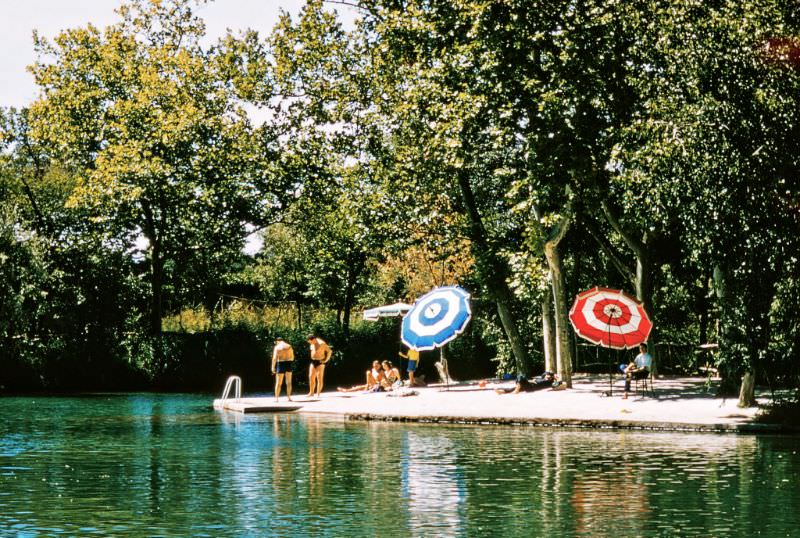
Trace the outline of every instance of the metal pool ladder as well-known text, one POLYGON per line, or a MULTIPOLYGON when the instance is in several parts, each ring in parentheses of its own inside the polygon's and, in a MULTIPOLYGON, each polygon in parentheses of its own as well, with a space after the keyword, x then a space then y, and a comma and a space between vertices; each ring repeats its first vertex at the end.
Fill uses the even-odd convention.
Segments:
POLYGON ((240 377, 233 375, 228 378, 225 385, 222 396, 222 400, 223 402, 229 399, 230 394, 232 387, 234 390, 234 398, 236 402, 239 402, 241 398, 242 381, 240 377))

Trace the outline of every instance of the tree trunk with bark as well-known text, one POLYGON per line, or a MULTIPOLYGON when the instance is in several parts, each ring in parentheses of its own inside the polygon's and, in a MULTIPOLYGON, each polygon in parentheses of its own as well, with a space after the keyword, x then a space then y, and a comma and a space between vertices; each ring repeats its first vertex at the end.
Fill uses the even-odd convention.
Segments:
POLYGON ((717 368, 721 379, 719 390, 720 395, 729 395, 734 393, 736 387, 732 369, 730 354, 731 344, 733 340, 731 321, 733 307, 729 289, 727 272, 721 265, 716 265, 713 270, 714 289, 720 310, 720 324, 718 337, 719 351, 717 368))
POLYGON ((553 302, 552 285, 544 295, 542 302, 542 321, 543 341, 545 365, 545 371, 554 372, 557 360, 555 334, 555 322, 553 314, 553 302))
MULTIPOLYGON (((554 227, 550 229, 549 237, 545 242, 543 249, 548 266, 553 298, 554 315, 556 339, 556 372, 568 388, 572 388, 572 381, 573 355, 569 335, 568 304, 560 250, 558 246, 566 235, 571 223, 571 205, 569 201, 563 215, 554 227)), ((542 218, 538 207, 534 205, 533 210, 535 218, 540 222, 542 218)), ((569 187, 566 194, 569 195, 569 187)))
POLYGON ((469 235, 472 251, 475 258, 479 276, 485 283, 495 302, 499 318, 510 344, 518 374, 530 375, 530 366, 525 343, 518 328, 517 321, 513 311, 514 296, 507 282, 508 268, 499 258, 487 241, 481 216, 477 206, 467 173, 464 169, 459 169, 456 173, 463 203, 466 208, 469 224, 469 235))
POLYGON ((300 301, 296 299, 295 304, 296 304, 297 322, 297 328, 298 330, 302 330, 303 326, 302 325, 302 305, 300 301))
POLYGON ((565 234, 569 225, 569 220, 565 217, 559 224, 559 229, 555 239, 545 242, 545 254, 552 277, 552 287, 554 310, 555 314, 557 373, 561 381, 565 383, 568 388, 572 388, 572 366, 573 360, 569 337, 568 305, 566 297, 565 282, 562 265, 561 254, 558 248, 558 244, 565 234))
MULTIPOLYGON (((647 341, 654 343, 647 348, 653 359, 653 374, 657 374, 658 362, 658 351, 655 343, 657 339, 657 323, 654 315, 653 300, 654 284, 653 280, 655 267, 654 260, 653 243, 656 238, 656 233, 649 231, 645 231, 640 239, 635 236, 633 232, 625 229, 618 220, 607 201, 601 203, 605 218, 611 226, 621 237, 634 254, 636 262, 636 267, 632 282, 637 299, 641 302, 653 326, 647 341)), ((612 259, 617 266, 622 265, 618 257, 612 254, 612 259)), ((623 271, 623 275, 630 276, 631 272, 623 271)))
MULTIPOLYGON (((52 230, 49 219, 47 219, 40 209, 35 195, 26 177, 26 173, 19 173, 18 177, 23 186, 23 190, 31 206, 38 232, 43 236, 49 237, 52 230)), ((20 140, 21 147, 28 156, 34 167, 34 179, 37 184, 42 184, 45 172, 45 168, 41 161, 41 156, 33 149, 27 132, 21 135, 20 140)))
POLYGON ((757 403, 755 397, 755 382, 756 378, 754 370, 752 369, 745 372, 742 378, 739 394, 738 407, 742 408, 749 407, 754 407, 757 403))
POLYGON ((143 201, 142 205, 145 218, 145 222, 144 231, 150 245, 150 259, 151 303, 149 321, 149 331, 152 336, 160 337, 162 333, 163 275, 163 269, 164 263, 163 259, 161 239, 156 224, 152 208, 149 202, 143 201))

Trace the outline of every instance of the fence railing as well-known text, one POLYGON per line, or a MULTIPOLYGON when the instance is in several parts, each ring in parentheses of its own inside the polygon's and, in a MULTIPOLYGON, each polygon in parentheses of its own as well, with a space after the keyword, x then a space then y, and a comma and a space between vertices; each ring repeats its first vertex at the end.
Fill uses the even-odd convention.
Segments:
MULTIPOLYGON (((713 350, 701 348, 691 344, 667 342, 655 343, 655 354, 657 358, 656 368, 658 372, 670 374, 685 374, 696 373, 708 363, 713 364, 713 350)), ((624 364, 632 361, 638 350, 616 350, 590 344, 578 343, 576 351, 574 370, 597 373, 606 372, 611 368, 615 368, 619 364, 624 364)))

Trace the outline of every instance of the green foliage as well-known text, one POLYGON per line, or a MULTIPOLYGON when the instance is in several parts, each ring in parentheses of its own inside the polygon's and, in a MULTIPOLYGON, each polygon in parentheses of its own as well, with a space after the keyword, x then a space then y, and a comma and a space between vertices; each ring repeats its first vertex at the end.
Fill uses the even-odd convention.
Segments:
POLYGON ((499 373, 519 368, 519 352, 541 363, 541 303, 551 290, 552 264, 545 263, 544 248, 557 237, 566 297, 595 284, 637 289, 657 323, 655 342, 690 349, 700 343, 719 342, 718 367, 732 385, 747 370, 774 384, 797 384, 797 295, 800 153, 800 69, 791 62, 799 20, 778 0, 701 2, 592 0, 581 2, 359 0, 356 24, 343 26, 321 0, 309 0, 296 20, 285 14, 269 37, 248 30, 205 46, 205 29, 190 0, 133 0, 121 6, 119 22, 103 30, 90 26, 63 31, 51 43, 36 36, 37 63, 30 68, 42 92, 28 110, 0 112, 0 358, 31 385, 54 387, 104 386, 113 378, 172 386, 213 384, 230 369, 258 375, 277 331, 302 350, 306 331, 319 332, 336 350, 332 371, 355 382, 375 355, 393 359, 398 329, 394 319, 372 324, 357 320, 359 308, 413 297, 433 284, 460 283, 472 291, 476 313, 471 330, 448 347, 453 375, 483 375, 493 360, 499 373), (257 229, 265 245, 253 258, 241 254, 246 235, 257 229), (246 112, 252 105, 269 111, 269 121, 255 126, 246 112))
POLYGON ((244 69, 251 76, 263 76, 263 52, 249 33, 240 42, 229 36, 215 48, 203 49, 204 23, 193 14, 190 1, 152 2, 141 0, 122 5, 120 22, 102 31, 92 27, 64 31, 52 44, 37 37, 36 46, 40 59, 31 69, 43 93, 30 107, 31 137, 52 149, 55 157, 74 168, 77 182, 66 204, 86 211, 91 222, 103 224, 98 230, 103 241, 117 241, 132 249, 141 235, 147 242, 145 257, 151 276, 151 318, 157 331, 163 306, 173 302, 202 301, 218 286, 219 276, 239 257, 248 223, 261 224, 270 219, 287 194, 290 186, 276 170, 275 136, 265 127, 253 128, 239 99, 256 91, 245 82, 244 69))
POLYGON ((37 357, 44 344, 33 329, 47 313, 45 306, 48 292, 44 291, 48 276, 47 266, 43 245, 30 230, 19 229, 18 224, 13 205, 3 203, 0 207, 0 338, 3 362, 16 358, 24 362, 37 361, 37 357))
MULTIPOLYGON (((680 279, 696 279, 698 273, 709 275, 712 268, 721 275, 716 284, 721 310, 720 365, 729 380, 735 381, 743 372, 768 367, 770 331, 770 307, 776 283, 792 276, 799 226, 797 214, 788 201, 797 195, 797 152, 798 72, 795 66, 769 60, 768 44, 779 35, 797 30, 776 1, 756 2, 724 2, 713 5, 672 5, 670 10, 655 11, 650 23, 659 28, 659 35, 638 43, 638 52, 651 66, 635 84, 648 103, 624 131, 614 159, 619 181, 613 187, 632 214, 644 208, 654 227, 673 228, 680 239, 683 259, 695 265, 695 271, 675 270, 680 279)), ((694 282, 682 280, 691 290, 694 282)))

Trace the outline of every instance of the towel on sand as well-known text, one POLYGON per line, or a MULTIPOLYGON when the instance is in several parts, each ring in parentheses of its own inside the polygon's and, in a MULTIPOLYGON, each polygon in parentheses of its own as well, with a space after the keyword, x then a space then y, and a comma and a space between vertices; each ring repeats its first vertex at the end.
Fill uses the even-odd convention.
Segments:
POLYGON ((415 396, 419 394, 419 392, 415 390, 407 388, 400 389, 394 390, 386 394, 389 397, 400 397, 415 396))

